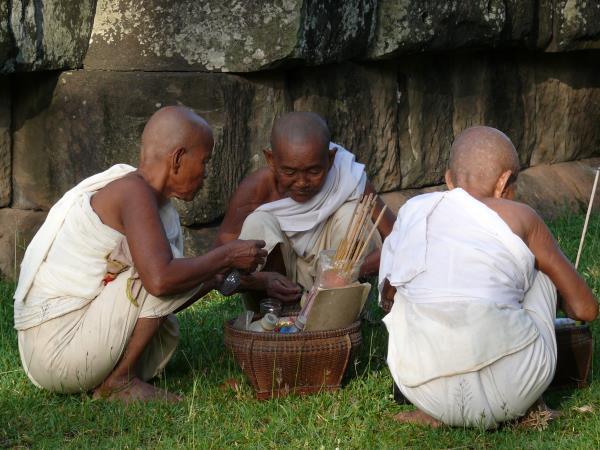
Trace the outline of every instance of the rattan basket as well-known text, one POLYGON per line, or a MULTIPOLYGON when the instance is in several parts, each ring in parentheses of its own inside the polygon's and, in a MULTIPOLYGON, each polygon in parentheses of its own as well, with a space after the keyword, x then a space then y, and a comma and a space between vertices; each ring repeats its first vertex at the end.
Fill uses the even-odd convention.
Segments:
POLYGON ((224 344, 231 352, 254 388, 258 399, 265 399, 292 394, 306 394, 339 389, 347 369, 352 366, 358 349, 362 342, 359 320, 348 327, 336 330, 287 334, 244 331, 233 328, 233 320, 224 324, 224 344))
POLYGON ((557 353, 557 366, 554 378, 550 387, 551 389, 582 388, 588 386, 590 381, 593 351, 593 340, 591 331, 588 324, 584 324, 574 326, 556 329, 557 353))

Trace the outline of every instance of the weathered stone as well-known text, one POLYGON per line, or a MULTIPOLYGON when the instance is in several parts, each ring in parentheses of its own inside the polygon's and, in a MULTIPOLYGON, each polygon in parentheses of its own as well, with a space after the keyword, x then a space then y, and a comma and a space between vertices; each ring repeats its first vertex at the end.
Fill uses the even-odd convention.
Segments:
POLYGON ((485 46, 493 43, 500 37, 506 21, 506 8, 503 0, 474 1, 436 1, 420 2, 409 0, 380 0, 378 7, 378 24, 374 40, 368 55, 373 58, 392 57, 402 53, 430 50, 444 50, 470 46, 485 46))
POLYGON ((395 214, 397 214, 400 208, 410 199, 418 195, 434 192, 438 192, 447 190, 447 186, 444 184, 440 185, 432 186, 420 189, 407 189, 381 194, 381 198, 391 211, 395 214))
POLYGON ((59 1, 13 0, 4 2, 0 9, 0 68, 2 72, 74 68, 80 67, 87 48, 92 27, 96 0, 63 0, 59 1), (3 20, 8 15, 8 21, 3 20))
POLYGON ((18 276, 19 266, 27 246, 45 219, 46 213, 34 211, 27 211, 9 208, 2 208, 0 211, 0 279, 16 280, 18 276))
POLYGON ((324 1, 300 0, 275 0, 266 2, 258 0, 202 1, 183 0, 176 2, 165 0, 99 0, 89 50, 84 64, 86 68, 113 70, 187 70, 248 72, 271 67, 285 61, 303 60, 310 64, 337 61, 362 55, 369 43, 375 24, 375 0, 324 1))
POLYGON ((551 51, 561 51, 583 49, 596 49, 600 48, 600 3, 597 1, 581 0, 555 0, 554 5, 554 15, 553 38, 548 48, 551 51))
POLYGON ((395 70, 367 67, 346 63, 333 70, 329 67, 295 71, 289 78, 290 91, 294 101, 294 109, 298 111, 311 111, 319 113, 325 117, 332 133, 333 140, 356 154, 358 161, 366 164, 369 178, 378 191, 390 191, 400 187, 400 168, 397 127, 398 105, 396 99, 397 84, 395 70))
POLYGON ((531 159, 531 164, 552 163, 585 158, 600 154, 600 76, 600 60, 596 54, 580 52, 554 55, 540 55, 535 66, 535 84, 534 97, 530 98, 526 108, 534 118, 528 126, 535 135, 535 147, 531 159))
POLYGON ((0 76, 0 208, 9 205, 11 198, 11 191, 12 187, 11 178, 11 136, 10 132, 11 112, 11 103, 9 83, 9 78, 0 76))
POLYGON ((0 68, 4 65, 5 61, 9 60, 9 59, 14 48, 14 44, 9 25, 9 1, 2 1, 0 4, 0 68))
POLYGON ((273 75, 253 74, 249 74, 245 78, 251 81, 254 89, 254 94, 250 108, 251 114, 246 118, 248 131, 248 139, 250 150, 250 161, 248 172, 252 172, 267 165, 263 154, 263 150, 270 148, 270 136, 273 124, 276 118, 285 113, 293 110, 293 106, 285 82, 284 77, 273 77, 273 75))
POLYGON ((426 58, 428 59, 415 58, 403 65, 399 70, 397 96, 400 108, 398 117, 401 179, 403 188, 416 188, 442 183, 450 147, 453 140, 453 102, 452 83, 447 71, 448 67, 440 58, 426 58))
POLYGON ((218 230, 218 226, 212 227, 192 228, 186 227, 182 227, 182 229, 184 240, 184 255, 187 257, 193 257, 202 255, 210 250, 217 235, 218 230))
MULTIPOLYGON (((193 202, 178 205, 184 225, 212 222, 224 213, 228 199, 247 170, 252 149, 257 145, 248 138, 259 135, 247 129, 252 115, 251 106, 256 99, 268 97, 269 89, 263 86, 256 87, 248 81, 234 75, 216 74, 80 71, 57 74, 30 74, 18 78, 14 117, 13 206, 25 209, 48 209, 63 193, 77 182, 118 162, 136 164, 139 150, 139 139, 145 122, 160 106, 184 103, 205 117, 213 127, 216 143, 204 187, 193 202)), ((272 100, 264 99, 258 109, 266 122, 276 108, 271 105, 277 101, 272 95, 272 100)))
MULTIPOLYGON (((542 165, 530 168, 524 171, 519 175, 517 183, 517 199, 531 206, 543 217, 547 219, 563 216, 570 213, 581 213, 587 210, 595 174, 595 168, 600 167, 600 158, 593 158, 580 161, 547 165, 542 165)), ((596 195, 593 209, 597 212, 600 207, 600 195, 596 195)))

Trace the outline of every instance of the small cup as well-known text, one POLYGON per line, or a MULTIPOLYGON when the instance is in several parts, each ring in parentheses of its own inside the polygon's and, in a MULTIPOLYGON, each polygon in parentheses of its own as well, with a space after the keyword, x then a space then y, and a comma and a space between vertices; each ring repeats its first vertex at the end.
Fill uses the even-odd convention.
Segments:
POLYGON ((269 313, 273 314, 278 317, 281 315, 282 309, 282 303, 277 300, 272 299, 268 298, 262 301, 261 301, 259 309, 262 316, 263 316, 269 313))

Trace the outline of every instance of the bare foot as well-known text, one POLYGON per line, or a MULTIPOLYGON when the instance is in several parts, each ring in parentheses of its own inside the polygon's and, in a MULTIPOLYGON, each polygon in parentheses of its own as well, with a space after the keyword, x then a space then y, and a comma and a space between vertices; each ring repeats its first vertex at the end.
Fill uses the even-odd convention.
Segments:
POLYGON ((158 388, 135 377, 130 380, 120 382, 112 383, 107 380, 94 390, 93 397, 95 399, 117 400, 127 404, 138 401, 144 402, 149 401, 165 401, 173 403, 183 400, 182 398, 163 389, 158 388))
POLYGON ((418 410, 403 412, 399 413, 394 416, 394 420, 395 420, 401 423, 406 423, 418 425, 423 426, 427 426, 432 428, 436 428, 444 424, 436 419, 417 409, 418 410))

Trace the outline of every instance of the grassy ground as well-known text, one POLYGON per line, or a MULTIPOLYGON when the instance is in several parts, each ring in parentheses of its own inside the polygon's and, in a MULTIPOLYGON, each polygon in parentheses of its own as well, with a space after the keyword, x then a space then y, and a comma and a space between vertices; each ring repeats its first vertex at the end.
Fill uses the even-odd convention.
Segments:
MULTIPOLYGON (((395 413, 411 407, 396 405, 391 397, 391 379, 385 364, 386 333, 380 322, 363 324, 364 344, 359 364, 353 368, 354 376, 342 391, 300 398, 296 397, 267 401, 256 401, 242 374, 224 349, 222 341, 222 322, 240 312, 238 300, 213 295, 181 315, 182 341, 178 352, 157 384, 184 395, 185 400, 176 406, 158 403, 125 407, 118 404, 91 400, 87 394, 64 396, 37 390, 27 379, 20 366, 15 333, 12 328, 12 285, 0 282, 0 447, 73 448, 146 448, 196 447, 204 448, 244 447, 249 448, 430 448, 600 448, 600 391, 599 354, 596 350, 592 385, 588 389, 550 394, 549 404, 564 411, 564 416, 543 431, 518 429, 513 424, 489 433, 474 429, 428 429, 396 424, 391 418, 395 413), (237 392, 219 387, 228 378, 237 379, 242 388, 237 392), (579 412, 575 407, 592 406, 594 413, 579 412)), ((600 216, 595 216, 590 228, 581 271, 598 296, 600 292, 600 216)), ((574 261, 583 217, 572 217, 555 222, 552 226, 562 248, 574 261)), ((372 318, 377 319, 382 315, 371 304, 372 318)), ((593 325, 596 342, 600 331, 600 325, 593 325)))

